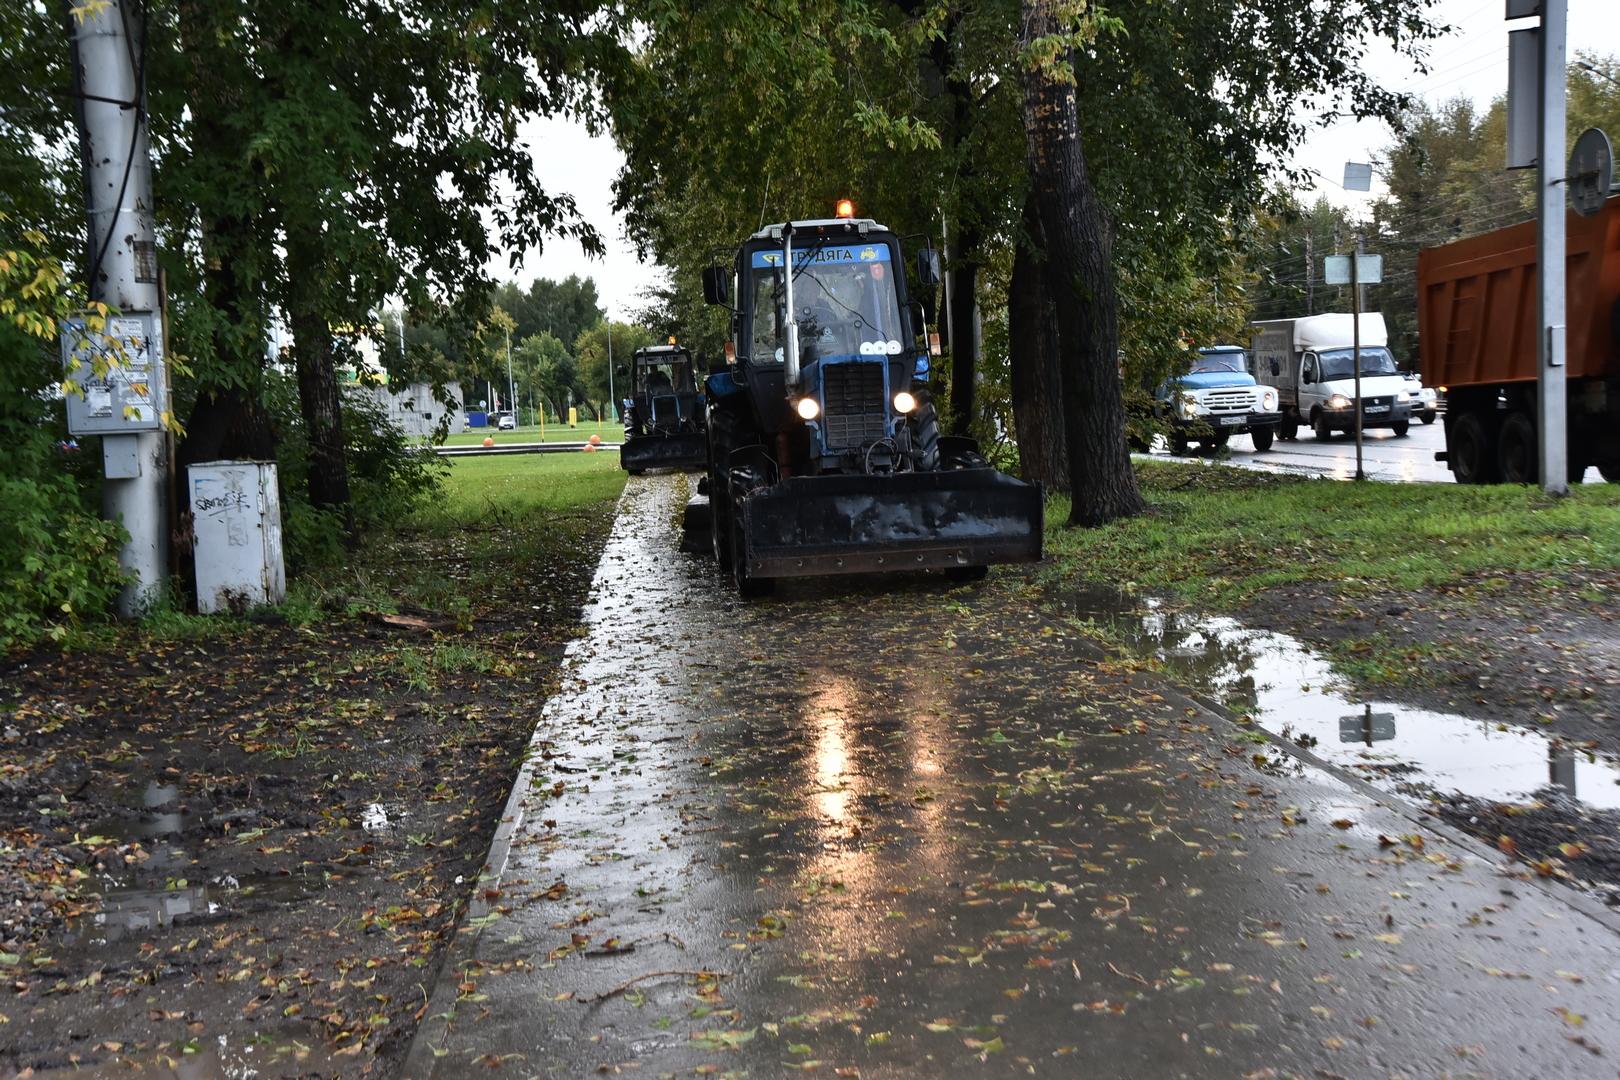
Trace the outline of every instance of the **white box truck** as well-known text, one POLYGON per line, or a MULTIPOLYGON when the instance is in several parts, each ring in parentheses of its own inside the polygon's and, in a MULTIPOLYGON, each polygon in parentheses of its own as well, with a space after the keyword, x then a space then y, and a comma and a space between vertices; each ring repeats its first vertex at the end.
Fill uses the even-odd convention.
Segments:
MULTIPOLYGON (((1336 313, 1289 319, 1259 321, 1252 324, 1254 374, 1259 383, 1276 388, 1282 415, 1279 437, 1287 441, 1296 437, 1298 426, 1310 426, 1318 439, 1327 440, 1337 432, 1354 432, 1357 406, 1353 349, 1356 316, 1336 313)), ((1408 434, 1414 397, 1389 348, 1385 325, 1381 313, 1362 313, 1360 318, 1361 413, 1363 429, 1391 428, 1398 437, 1408 434)))

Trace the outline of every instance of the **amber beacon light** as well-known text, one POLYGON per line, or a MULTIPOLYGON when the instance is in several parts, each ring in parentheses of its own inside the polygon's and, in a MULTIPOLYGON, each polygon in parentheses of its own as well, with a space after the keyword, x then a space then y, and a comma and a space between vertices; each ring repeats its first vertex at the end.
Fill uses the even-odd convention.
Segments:
POLYGON ((853 218, 855 211, 853 201, 847 198, 842 198, 837 201, 836 206, 836 217, 843 219, 853 218))

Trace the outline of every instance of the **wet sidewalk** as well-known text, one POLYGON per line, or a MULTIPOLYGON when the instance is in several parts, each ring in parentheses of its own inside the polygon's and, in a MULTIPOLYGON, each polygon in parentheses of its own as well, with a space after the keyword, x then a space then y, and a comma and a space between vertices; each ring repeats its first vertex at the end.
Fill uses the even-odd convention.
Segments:
POLYGON ((632 477, 559 693, 550 700, 493 852, 494 864, 432 994, 404 1075, 458 1077, 487 1064, 514 1076, 787 1074, 797 1069, 860 1077, 1029 1074, 1060 1076, 1616 1076, 1620 1033, 1620 942, 1611 919, 1474 843, 1451 838, 1177 695, 1130 665, 1108 660, 1024 595, 1013 573, 961 590, 940 581, 795 583, 770 600, 738 604, 705 561, 677 552, 677 480, 632 477))

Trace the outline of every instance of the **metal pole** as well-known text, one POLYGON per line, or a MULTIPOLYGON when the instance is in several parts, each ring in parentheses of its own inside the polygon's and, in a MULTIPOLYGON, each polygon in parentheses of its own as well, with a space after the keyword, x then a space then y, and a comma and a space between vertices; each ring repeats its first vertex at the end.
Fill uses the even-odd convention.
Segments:
POLYGON ((612 356, 612 319, 605 308, 604 313, 606 318, 608 373, 610 397, 609 404, 617 418, 618 414, 618 403, 615 395, 613 378, 614 374, 612 356))
POLYGON ((513 379, 510 344, 510 330, 507 326, 502 328, 505 336, 505 347, 508 372, 508 396, 507 407, 514 412, 514 431, 516 428, 518 419, 517 400, 515 393, 515 383, 513 379))
POLYGON ((1360 332, 1360 316, 1361 310, 1359 272, 1359 255, 1352 254, 1350 258, 1353 319, 1353 351, 1356 464, 1355 479, 1360 480, 1366 479, 1363 469, 1363 408, 1361 373, 1360 332))
POLYGON ((1541 0, 1542 18, 1539 37, 1540 57, 1540 99, 1537 165, 1538 199, 1537 260, 1540 286, 1538 352, 1538 425, 1541 443, 1539 457, 1543 491, 1549 494, 1567 494, 1568 471, 1567 398, 1565 359, 1566 215, 1563 175, 1566 155, 1566 33, 1567 0, 1541 0))
MULTIPOLYGON (((160 312, 161 296, 156 273, 142 273, 137 252, 152 256, 156 242, 152 208, 150 150, 145 104, 144 71, 135 70, 144 55, 141 5, 115 0, 105 6, 88 5, 82 17, 67 15, 79 93, 77 105, 88 217, 88 295, 125 312, 160 312)), ((104 455, 116 457, 115 447, 134 449, 137 477, 105 479, 103 487, 103 517, 121 522, 130 537, 118 553, 121 567, 132 576, 116 603, 120 616, 135 617, 147 611, 166 585, 168 559, 166 435, 161 430, 103 436, 104 455)))
POLYGON ((1312 232, 1307 231, 1304 242, 1305 246, 1307 315, 1314 315, 1314 291, 1315 287, 1314 266, 1313 237, 1312 232))
MULTIPOLYGON (((1357 289, 1357 298, 1358 310, 1365 310, 1366 305, 1365 290, 1365 284, 1358 284, 1357 289)), ((1366 249, 1364 232, 1358 230, 1356 253, 1358 257, 1365 253, 1366 249)))

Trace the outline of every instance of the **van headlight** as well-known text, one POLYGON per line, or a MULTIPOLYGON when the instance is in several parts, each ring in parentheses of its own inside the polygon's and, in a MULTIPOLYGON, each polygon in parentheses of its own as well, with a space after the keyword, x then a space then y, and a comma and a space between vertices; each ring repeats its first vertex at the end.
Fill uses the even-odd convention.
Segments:
POLYGON ((1342 410, 1351 407, 1351 402, 1349 398, 1342 394, 1333 394, 1326 400, 1325 407, 1332 410, 1342 410))

